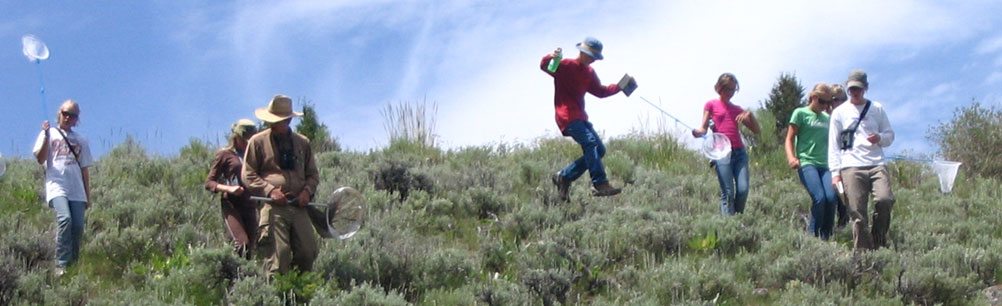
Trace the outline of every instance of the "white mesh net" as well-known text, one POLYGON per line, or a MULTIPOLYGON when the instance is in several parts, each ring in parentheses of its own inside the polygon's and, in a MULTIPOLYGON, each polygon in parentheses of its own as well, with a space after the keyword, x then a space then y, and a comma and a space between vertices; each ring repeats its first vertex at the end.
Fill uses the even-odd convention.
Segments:
POLYGON ((23 53, 28 59, 30 61, 37 61, 46 60, 49 56, 49 50, 45 44, 41 40, 34 36, 29 34, 22 37, 23 53))
POLYGON ((728 138, 723 133, 712 133, 712 135, 708 134, 703 137, 703 142, 701 148, 701 152, 708 158, 712 160, 718 161, 727 157, 731 151, 731 144, 728 138))
POLYGON ((934 161, 931 165, 939 180, 941 193, 948 193, 952 191, 954 183, 959 167, 963 163, 950 161, 934 161))

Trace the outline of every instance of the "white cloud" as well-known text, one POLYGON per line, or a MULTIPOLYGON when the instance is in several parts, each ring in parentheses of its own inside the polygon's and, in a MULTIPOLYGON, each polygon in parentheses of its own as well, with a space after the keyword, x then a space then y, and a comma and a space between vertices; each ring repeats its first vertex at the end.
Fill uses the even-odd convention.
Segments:
POLYGON ((948 83, 943 83, 932 87, 927 94, 927 95, 932 97, 936 97, 951 93, 957 88, 957 84, 952 82, 948 83))
POLYGON ((982 40, 980 44, 975 49, 976 53, 982 55, 999 53, 1002 49, 1002 36, 994 37, 982 40))
MULTIPOLYGON (((332 57, 326 62, 316 63, 321 71, 314 86, 322 99, 340 101, 345 94, 330 84, 342 84, 354 78, 378 79, 389 86, 375 96, 387 97, 368 102, 367 110, 332 108, 326 110, 354 114, 353 118, 333 114, 335 122, 355 121, 341 130, 368 128, 361 140, 345 140, 369 148, 380 133, 370 131, 381 126, 377 108, 391 101, 415 101, 425 97, 439 104, 438 123, 443 142, 451 146, 475 145, 503 140, 531 140, 544 135, 558 135, 553 119, 552 80, 538 69, 539 57, 559 46, 575 57, 573 44, 588 34, 604 40, 607 59, 593 65, 605 83, 615 82, 624 72, 636 76, 640 85, 636 95, 663 102, 662 107, 689 125, 698 124, 703 102, 716 96, 711 86, 721 72, 734 72, 743 86, 735 101, 744 107, 758 107, 781 72, 794 72, 806 89, 818 82, 842 82, 847 71, 878 59, 908 61, 929 46, 970 36, 973 30, 964 27, 969 8, 957 9, 937 3, 899 0, 874 3, 862 0, 836 4, 792 1, 735 2, 723 1, 622 3, 597 1, 571 6, 548 2, 504 4, 489 1, 417 2, 289 2, 241 7, 230 20, 231 49, 238 57, 247 92, 268 87, 285 66, 294 65, 296 51, 283 48, 295 35, 314 35, 318 39, 347 38, 345 49, 373 50, 375 32, 392 29, 412 36, 400 53, 401 65, 395 75, 374 75, 346 70, 349 61, 379 60, 361 56, 332 57)), ((635 97, 619 95, 605 99, 586 97, 588 111, 597 128, 612 136, 627 133, 664 117, 635 97)))
MULTIPOLYGON (((478 75, 457 75, 467 84, 445 100, 456 99, 456 107, 443 107, 443 134, 459 145, 489 141, 498 135, 520 139, 531 139, 545 129, 557 136, 552 117, 552 87, 550 78, 538 70, 538 59, 557 45, 571 50, 575 41, 588 34, 601 38, 605 44, 607 59, 594 65, 604 82, 614 82, 623 72, 636 76, 640 85, 636 95, 664 101, 663 107, 689 125, 698 124, 703 102, 715 96, 712 86, 718 74, 726 71, 734 72, 741 82, 742 90, 734 100, 746 107, 758 107, 781 72, 794 72, 807 88, 820 81, 840 81, 851 67, 879 54, 878 49, 888 45, 922 46, 938 39, 949 39, 954 36, 937 34, 956 26, 947 18, 927 18, 921 26, 905 22, 921 15, 946 16, 950 14, 927 14, 940 8, 908 2, 861 3, 855 7, 802 3, 732 3, 711 1, 679 4, 661 3, 632 10, 637 16, 629 18, 610 12, 603 14, 584 12, 558 20, 537 16, 521 16, 503 22, 526 26, 528 31, 539 31, 539 35, 511 38, 495 31, 499 25, 486 24, 468 33, 469 38, 492 37, 499 45, 512 46, 504 52, 504 58, 488 63, 478 75), (600 29, 596 32, 578 31, 569 33, 547 30, 555 28, 600 29)), ((622 135, 638 127, 641 118, 659 117, 659 113, 638 99, 619 95, 602 100, 587 96, 588 111, 597 128, 609 135, 622 135)))
POLYGON ((996 72, 993 72, 985 78, 984 85, 990 86, 995 85, 1001 82, 1002 82, 1002 72, 996 72))

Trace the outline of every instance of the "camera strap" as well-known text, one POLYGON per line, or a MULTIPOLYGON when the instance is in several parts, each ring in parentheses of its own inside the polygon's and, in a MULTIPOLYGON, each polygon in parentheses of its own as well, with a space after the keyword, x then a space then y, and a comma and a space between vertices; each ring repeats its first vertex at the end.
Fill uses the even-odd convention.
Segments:
POLYGON ((850 126, 847 130, 852 131, 850 132, 855 133, 856 130, 860 124, 862 120, 864 120, 865 116, 870 108, 871 102, 872 101, 868 100, 862 111, 858 120, 851 125, 850 126))

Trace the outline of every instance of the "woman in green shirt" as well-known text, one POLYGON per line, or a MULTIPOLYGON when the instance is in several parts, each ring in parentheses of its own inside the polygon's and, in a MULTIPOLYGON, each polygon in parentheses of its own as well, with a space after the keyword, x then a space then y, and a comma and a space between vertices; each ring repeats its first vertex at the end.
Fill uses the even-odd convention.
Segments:
POLYGON ((831 182, 831 175, 827 163, 829 114, 826 112, 830 107, 833 97, 831 86, 819 82, 810 93, 808 106, 797 108, 791 115, 785 143, 785 150, 789 166, 793 169, 797 170, 799 178, 811 197, 811 217, 807 229, 815 236, 827 241, 831 237, 833 230, 837 196, 831 182))

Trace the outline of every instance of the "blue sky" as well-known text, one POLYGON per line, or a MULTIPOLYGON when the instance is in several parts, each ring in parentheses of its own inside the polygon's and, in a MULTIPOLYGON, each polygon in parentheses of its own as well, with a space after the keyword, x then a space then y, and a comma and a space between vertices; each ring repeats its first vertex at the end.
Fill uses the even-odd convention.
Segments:
POLYGON ((607 137, 674 124, 636 96, 652 99, 688 125, 696 125, 704 102, 716 95, 711 88, 720 72, 735 72, 742 86, 734 101, 745 107, 759 107, 781 72, 794 73, 806 89, 818 82, 843 82, 852 68, 863 68, 870 74, 869 98, 883 102, 898 136, 890 151, 934 152, 924 135, 932 124, 951 118, 954 109, 975 100, 998 107, 1002 74, 1002 2, 980 0, 956 2, 922 1, 622 1, 332 1, 0 1, 0 64, 3 100, 0 115, 0 155, 28 156, 42 118, 53 118, 60 101, 71 97, 82 104, 81 131, 90 138, 95 155, 101 156, 131 134, 153 153, 173 156, 194 137, 218 144, 233 121, 250 117, 276 93, 312 100, 322 120, 348 150, 368 150, 388 143, 380 112, 388 103, 427 101, 436 103, 438 143, 447 148, 534 140, 559 135, 553 122, 552 83, 538 68, 539 57, 559 46, 568 51, 587 35, 603 40, 606 59, 593 65, 604 82, 612 83, 626 72, 636 77, 640 86, 634 97, 587 98, 588 111, 597 129, 607 137), (44 76, 48 114, 42 114, 36 66, 21 55, 21 35, 34 34, 47 43, 52 57, 40 64, 44 76))

